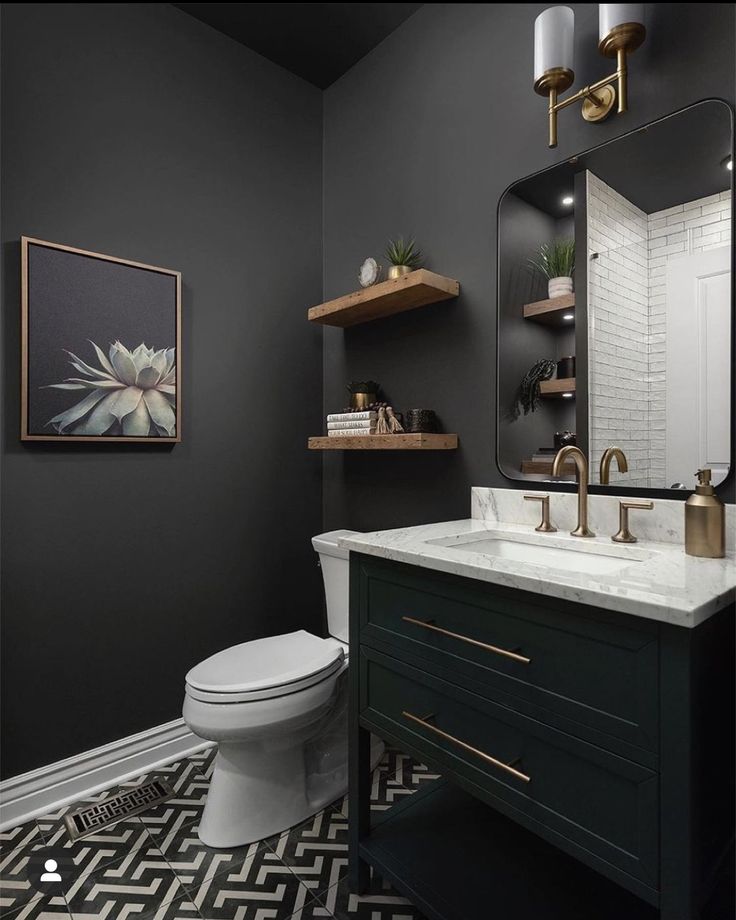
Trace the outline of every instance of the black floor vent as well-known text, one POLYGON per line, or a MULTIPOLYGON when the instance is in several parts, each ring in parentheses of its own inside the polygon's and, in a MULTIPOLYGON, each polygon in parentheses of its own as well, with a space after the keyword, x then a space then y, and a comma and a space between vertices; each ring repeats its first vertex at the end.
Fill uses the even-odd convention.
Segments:
POLYGON ((99 803, 79 809, 66 815, 64 819, 71 840, 97 833, 102 829, 110 826, 123 819, 144 811, 164 801, 173 795, 173 789, 165 782, 156 780, 112 796, 99 803))

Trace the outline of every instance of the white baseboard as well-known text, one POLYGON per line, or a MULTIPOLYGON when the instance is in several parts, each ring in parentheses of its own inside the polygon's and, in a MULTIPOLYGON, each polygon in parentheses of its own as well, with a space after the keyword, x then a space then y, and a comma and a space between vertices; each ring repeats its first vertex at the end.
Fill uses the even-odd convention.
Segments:
POLYGON ((212 744, 195 736, 180 718, 173 721, 35 770, 0 782, 0 830, 4 830, 57 809, 84 796, 92 794, 207 747, 212 744))

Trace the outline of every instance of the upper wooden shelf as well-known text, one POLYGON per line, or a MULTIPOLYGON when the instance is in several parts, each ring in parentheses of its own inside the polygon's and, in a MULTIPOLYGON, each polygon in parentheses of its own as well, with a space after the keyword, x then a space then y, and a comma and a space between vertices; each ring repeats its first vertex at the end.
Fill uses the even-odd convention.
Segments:
POLYGON ((398 434, 380 435, 324 437, 311 437, 308 441, 309 450, 455 450, 458 445, 458 434, 430 433, 400 433, 398 434))
POLYGON ((576 390, 576 378, 563 378, 544 381, 540 382, 540 395, 546 397, 562 397, 566 393, 570 393, 575 394, 576 390))
POLYGON ((377 319, 455 297, 459 292, 459 282, 424 269, 418 269, 396 279, 390 279, 331 301, 313 307, 308 310, 308 321, 332 326, 345 327, 377 319))
POLYGON ((575 293, 523 305, 523 318, 548 325, 562 326, 571 325, 574 320, 575 298, 575 293), (564 316, 573 313, 573 320, 564 320, 564 316))

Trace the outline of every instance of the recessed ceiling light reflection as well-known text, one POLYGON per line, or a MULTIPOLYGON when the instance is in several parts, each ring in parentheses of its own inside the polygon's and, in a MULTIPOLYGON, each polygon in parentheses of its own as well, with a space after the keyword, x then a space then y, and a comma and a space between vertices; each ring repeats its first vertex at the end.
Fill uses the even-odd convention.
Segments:
POLYGON ((566 196, 564 196, 561 201, 562 205, 567 206, 571 206, 574 202, 574 197, 570 195, 566 196))
POLYGON ((562 393, 562 397, 565 398, 571 398, 573 397, 573 393, 569 392, 564 392, 566 393, 562 393))
POLYGON ((565 313, 567 314, 563 314, 562 319, 565 321, 572 321, 574 318, 574 314, 570 313, 565 313))
POLYGON ((732 171, 733 167, 732 158, 731 156, 727 156, 724 160, 721 161, 721 165, 727 170, 732 171))

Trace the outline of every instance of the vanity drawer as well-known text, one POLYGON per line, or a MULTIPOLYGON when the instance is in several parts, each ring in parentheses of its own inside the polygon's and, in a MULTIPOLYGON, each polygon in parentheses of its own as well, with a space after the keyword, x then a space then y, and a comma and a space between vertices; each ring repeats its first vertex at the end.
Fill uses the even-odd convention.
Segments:
MULTIPOLYGON (((359 618, 362 643, 372 644, 476 692, 497 699, 529 715, 607 747, 612 738, 625 743, 612 747, 635 760, 639 749, 656 754, 658 746, 658 624, 584 606, 401 564, 354 555, 351 579, 355 587, 351 615, 359 618)), ((651 754, 642 761, 652 764, 651 754)))
POLYGON ((655 772, 462 689, 372 649, 363 648, 360 659, 360 719, 365 726, 393 738, 440 770, 472 784, 475 792, 503 812, 574 855, 590 854, 599 870, 606 872, 606 866, 640 880, 651 892, 657 889, 658 825, 658 778, 655 772))

